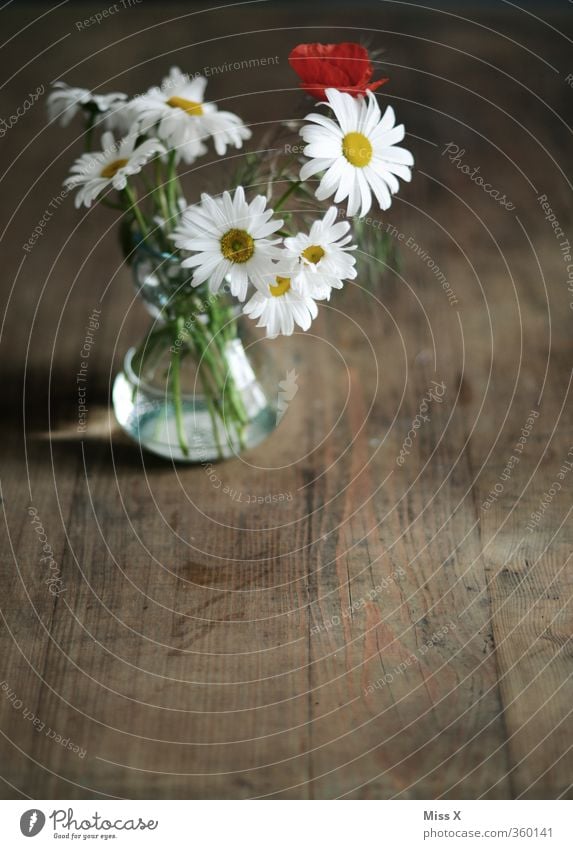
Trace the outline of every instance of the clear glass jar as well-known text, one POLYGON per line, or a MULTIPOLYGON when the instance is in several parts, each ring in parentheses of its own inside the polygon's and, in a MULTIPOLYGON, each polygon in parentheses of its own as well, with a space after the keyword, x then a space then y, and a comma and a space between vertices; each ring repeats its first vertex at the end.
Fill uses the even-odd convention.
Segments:
POLYGON ((140 345, 127 351, 122 370, 115 379, 112 398, 115 415, 123 430, 144 448, 168 459, 190 462, 206 462, 230 457, 258 444, 277 427, 277 391, 280 380, 272 352, 272 344, 225 294, 212 295, 190 287, 190 274, 174 256, 158 253, 140 244, 132 265, 136 285, 154 321, 140 345))

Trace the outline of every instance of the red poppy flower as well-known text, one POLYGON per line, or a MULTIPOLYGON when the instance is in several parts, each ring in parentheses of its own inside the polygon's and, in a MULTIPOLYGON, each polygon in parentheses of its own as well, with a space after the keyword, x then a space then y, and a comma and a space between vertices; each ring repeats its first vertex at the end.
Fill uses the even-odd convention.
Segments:
POLYGON ((367 90, 374 90, 386 82, 387 78, 370 83, 373 72, 373 68, 367 50, 359 43, 345 42, 337 44, 326 44, 314 43, 297 45, 289 54, 289 64, 301 79, 301 87, 318 100, 325 100, 325 88, 334 88, 340 91, 348 92, 354 96, 364 95, 367 90))

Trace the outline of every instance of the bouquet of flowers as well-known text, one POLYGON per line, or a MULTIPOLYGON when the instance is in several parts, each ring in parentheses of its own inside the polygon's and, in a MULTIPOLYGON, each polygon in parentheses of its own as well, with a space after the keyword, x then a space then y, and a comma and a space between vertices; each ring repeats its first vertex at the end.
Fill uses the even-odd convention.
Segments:
POLYGON ((260 156, 245 154, 231 188, 186 203, 179 176, 212 146, 221 158, 229 147, 241 149, 252 133, 238 116, 205 99, 206 78, 172 69, 161 85, 131 99, 123 93, 98 94, 56 83, 48 101, 50 119, 66 124, 78 113, 85 119, 85 151, 72 166, 64 187, 75 192, 76 207, 99 203, 121 212, 120 233, 126 260, 133 266, 136 282, 154 321, 141 346, 129 352, 129 361, 114 387, 114 408, 121 425, 147 447, 167 456, 194 460, 226 456, 260 440, 271 428, 261 422, 272 406, 255 373, 240 332, 242 314, 265 329, 269 338, 307 330, 317 315, 318 304, 357 276, 350 222, 343 219, 336 205, 345 201, 347 218, 361 219, 368 214, 374 200, 383 211, 389 208, 401 180, 410 181, 413 156, 399 144, 406 133, 388 104, 382 113, 374 91, 387 80, 372 81, 373 69, 367 50, 358 44, 300 44, 292 50, 289 60, 305 91, 318 105, 297 127, 305 145, 262 180, 260 156), (298 230, 299 213, 285 208, 296 197, 304 206, 305 229, 298 230), (181 375, 187 362, 191 364, 193 391, 186 391, 181 375), (198 425, 199 406, 211 424, 198 425), (100 149, 94 149, 96 131, 102 131, 100 149), (317 207, 330 198, 332 203, 320 212, 317 207))

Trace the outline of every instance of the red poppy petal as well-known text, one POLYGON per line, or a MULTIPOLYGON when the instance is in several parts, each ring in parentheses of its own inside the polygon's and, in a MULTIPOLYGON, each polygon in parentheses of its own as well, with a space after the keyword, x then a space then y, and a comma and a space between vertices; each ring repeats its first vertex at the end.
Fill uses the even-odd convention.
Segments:
POLYGON ((367 51, 362 45, 355 43, 343 43, 338 45, 333 45, 334 49, 331 54, 330 59, 335 63, 338 68, 346 74, 350 85, 364 84, 372 77, 373 69, 367 51))
POLYGON ((350 42, 337 44, 323 44, 317 43, 301 44, 293 48, 289 56, 289 63, 302 82, 301 87, 318 99, 324 99, 324 89, 330 87, 349 92, 355 95, 363 94, 366 90, 378 88, 386 79, 369 84, 373 71, 367 50, 361 44, 350 42))
POLYGON ((373 91, 377 89, 389 81, 389 78, 383 78, 379 80, 371 83, 369 83, 366 87, 367 89, 373 91))

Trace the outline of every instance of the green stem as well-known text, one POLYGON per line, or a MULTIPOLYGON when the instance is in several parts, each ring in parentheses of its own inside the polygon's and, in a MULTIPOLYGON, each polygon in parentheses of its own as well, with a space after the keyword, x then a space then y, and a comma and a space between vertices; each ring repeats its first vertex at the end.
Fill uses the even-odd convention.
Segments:
POLYGON ((210 389, 208 386, 206 381, 202 380, 203 388, 208 409, 211 420, 217 452, 220 458, 223 459, 223 452, 218 430, 216 409, 210 396, 210 389))
POLYGON ((161 158, 157 157, 155 161, 155 187, 156 185, 155 195, 161 215, 165 222, 165 226, 168 227, 169 223, 169 210, 167 198, 165 190, 165 181, 163 169, 163 164, 161 158))
POLYGON ((128 183, 123 191, 123 192, 128 202, 128 211, 131 211, 134 216, 141 231, 142 238, 146 238, 148 235, 148 226, 142 213, 137 204, 136 196, 134 191, 128 183))
POLYGON ((291 183, 288 189, 286 190, 273 207, 275 212, 281 209, 281 208, 289 197, 296 191, 301 184, 300 179, 291 183))
POLYGON ((216 446, 219 457, 223 456, 217 423, 217 415, 221 421, 230 447, 234 448, 229 437, 224 414, 224 408, 220 404, 218 399, 224 394, 224 378, 220 373, 219 366, 209 349, 209 340, 201 324, 198 320, 192 322, 186 327, 182 319, 178 319, 180 328, 179 339, 184 334, 190 337, 197 355, 197 367, 211 421, 216 446))
POLYGON ((199 356, 198 364, 204 376, 209 378, 213 383, 212 398, 226 434, 229 446, 233 451, 233 444, 230 435, 231 425, 236 429, 240 447, 244 448, 244 427, 248 420, 244 406, 228 368, 225 347, 225 342, 221 334, 209 336, 200 322, 196 320, 193 324, 192 331, 193 337, 199 356))
POLYGON ((169 216, 166 222, 170 229, 174 228, 177 222, 179 216, 179 212, 177 204, 178 188, 178 181, 176 167, 176 151, 171 151, 168 156, 166 193, 167 195, 167 204, 169 212, 169 216))
POLYGON ((180 447, 182 452, 185 457, 189 457, 189 448, 186 439, 184 428, 180 374, 180 349, 184 324, 183 316, 176 319, 176 334, 174 339, 173 350, 171 360, 171 375, 173 400, 175 411, 176 429, 180 447))
POLYGON ((228 368, 227 351, 227 344, 237 337, 237 325, 232 309, 227 306, 222 308, 215 302, 212 306, 212 310, 217 312, 215 323, 219 332, 213 335, 213 341, 219 352, 223 365, 225 377, 225 389, 230 397, 235 413, 241 425, 247 424, 248 419, 241 396, 237 390, 232 376, 228 368))

